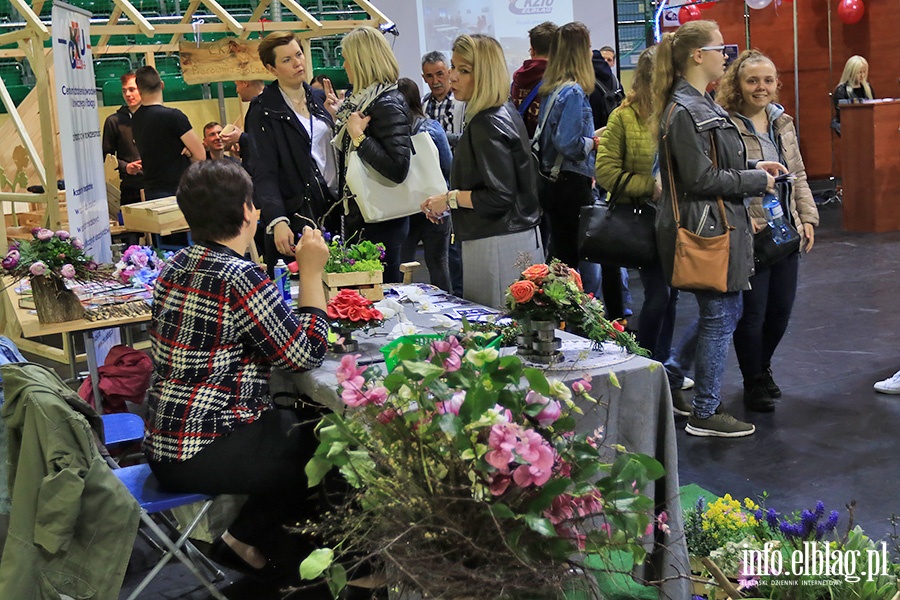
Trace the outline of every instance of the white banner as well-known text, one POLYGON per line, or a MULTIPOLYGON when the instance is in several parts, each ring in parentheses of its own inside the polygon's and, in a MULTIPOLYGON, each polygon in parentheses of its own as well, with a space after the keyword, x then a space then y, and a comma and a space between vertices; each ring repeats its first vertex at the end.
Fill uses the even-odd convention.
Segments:
MULTIPOLYGON (((84 241, 86 252, 98 262, 111 263, 111 243, 107 197, 93 61, 90 43, 90 13, 61 2, 54 2, 52 10, 53 61, 54 66, 60 149, 66 190, 67 207, 70 233, 84 241)), ((102 365, 109 349, 119 341, 118 329, 95 332, 97 362, 102 365)))
POLYGON ((98 262, 111 262, 111 243, 100 127, 90 39, 90 13, 60 2, 54 2, 52 14, 53 56, 60 137, 60 144, 71 234, 85 242, 85 250, 98 262))

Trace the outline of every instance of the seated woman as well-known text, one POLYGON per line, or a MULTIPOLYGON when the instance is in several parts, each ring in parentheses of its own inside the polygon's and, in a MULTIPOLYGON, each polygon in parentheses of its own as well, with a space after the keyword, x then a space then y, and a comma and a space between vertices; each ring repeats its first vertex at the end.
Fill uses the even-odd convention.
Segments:
POLYGON ((242 257, 257 231, 250 178, 240 166, 223 160, 192 164, 182 178, 176 196, 196 243, 178 252, 164 268, 154 287, 151 340, 154 369, 150 397, 152 415, 145 450, 154 473, 164 488, 178 492, 250 495, 236 519, 213 547, 212 557, 224 565, 265 577, 273 572, 259 547, 269 541, 285 519, 302 511, 309 493, 303 467, 318 445, 312 431, 318 410, 276 409, 269 396, 268 379, 272 366, 297 373, 321 366, 327 347, 327 321, 321 277, 329 252, 320 232, 306 227, 295 252, 300 274, 299 313, 294 313, 262 268, 242 257))

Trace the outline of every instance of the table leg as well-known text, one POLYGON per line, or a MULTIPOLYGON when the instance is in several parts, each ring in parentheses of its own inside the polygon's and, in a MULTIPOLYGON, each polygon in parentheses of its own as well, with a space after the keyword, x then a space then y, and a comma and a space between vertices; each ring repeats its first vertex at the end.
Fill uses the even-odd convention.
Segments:
POLYGON ((78 373, 76 367, 77 355, 75 346, 73 333, 68 332, 63 334, 63 344, 67 353, 70 370, 70 380, 78 380, 78 373))
POLYGON ((89 373, 91 378, 94 401, 94 406, 98 413, 102 413, 102 397, 99 386, 99 371, 95 349, 93 331, 85 331, 83 335, 84 338, 85 350, 89 373))
POLYGON ((120 327, 120 331, 122 336, 122 343, 129 347, 133 347, 134 343, 132 331, 132 326, 128 325, 124 325, 120 327))

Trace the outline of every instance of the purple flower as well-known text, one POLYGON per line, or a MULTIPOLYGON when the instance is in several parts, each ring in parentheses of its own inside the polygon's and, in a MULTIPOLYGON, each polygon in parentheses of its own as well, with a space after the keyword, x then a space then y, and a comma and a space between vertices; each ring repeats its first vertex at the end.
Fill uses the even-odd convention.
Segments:
POLYGON ((820 500, 816 502, 815 511, 815 515, 817 519, 821 518, 824 514, 825 510, 825 506, 823 502, 820 500))
POLYGON ((84 244, 81 239, 77 237, 73 237, 75 238, 72 238, 72 244, 76 249, 81 250, 84 248, 84 244))
POLYGON ((37 240, 45 241, 49 240, 55 235, 52 230, 40 228, 36 235, 37 240))
POLYGON ((94 261, 88 261, 86 264, 86 269, 90 271, 94 271, 98 269, 98 264, 94 261))
POLYGON ((30 266, 29 270, 31 274, 37 276, 44 275, 47 269, 47 267, 45 263, 41 261, 37 261, 30 266))
POLYGON ((71 234, 67 231, 63 230, 59 230, 54 234, 61 240, 66 240, 70 238, 71 234))
POLYGON ((830 514, 828 519, 826 523, 826 527, 828 531, 833 530, 836 526, 838 522, 840 515, 839 511, 833 510, 830 514))
POLYGON ((132 257, 132 262, 137 266, 141 268, 146 267, 148 263, 149 258, 146 254, 141 252, 142 253, 135 253, 132 257))
POLYGON ((9 270, 13 269, 19 264, 20 255, 17 250, 11 250, 3 260, 2 263, 2 268, 9 270))
POLYGON ((42 229, 38 227, 35 227, 30 230, 31 234, 36 237, 38 232, 42 229))
POLYGON ((75 269, 73 265, 68 263, 63 265, 60 270, 60 274, 65 278, 69 279, 73 279, 76 273, 75 269))
POLYGON ((325 230, 322 231, 324 241, 329 242, 331 242, 332 238, 332 234, 325 230))
POLYGON ((766 513, 766 520, 771 530, 777 530, 779 525, 778 522, 777 513, 774 508, 769 508, 766 513))

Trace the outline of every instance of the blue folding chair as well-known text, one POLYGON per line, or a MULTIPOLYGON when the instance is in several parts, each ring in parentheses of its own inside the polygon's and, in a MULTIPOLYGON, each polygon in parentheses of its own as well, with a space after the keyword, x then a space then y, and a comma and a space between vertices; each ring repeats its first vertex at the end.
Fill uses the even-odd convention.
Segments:
MULTIPOLYGON (((172 557, 178 558, 207 589, 216 600, 228 600, 212 583, 225 579, 224 573, 214 565, 190 542, 189 537, 212 505, 213 498, 205 494, 171 493, 163 491, 147 463, 114 469, 114 472, 137 501, 141 510, 141 522, 152 532, 154 538, 142 531, 145 538, 164 553, 162 557, 126 600, 135 600, 172 557), (169 510, 202 501, 202 506, 194 518, 180 533, 173 522, 163 512, 169 510), (169 529, 171 534, 165 532, 151 515, 157 515, 169 529), (201 565, 211 576, 212 580, 201 571, 201 565)), ((102 415, 104 423, 104 432, 107 445, 135 442, 143 439, 144 429, 143 420, 136 415, 122 414, 102 415)))

